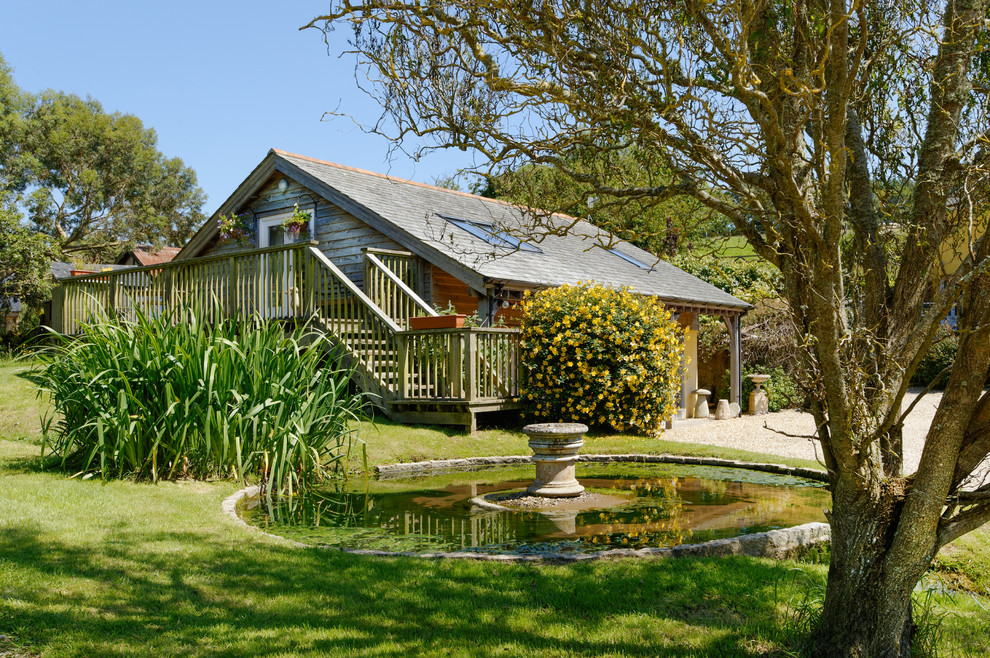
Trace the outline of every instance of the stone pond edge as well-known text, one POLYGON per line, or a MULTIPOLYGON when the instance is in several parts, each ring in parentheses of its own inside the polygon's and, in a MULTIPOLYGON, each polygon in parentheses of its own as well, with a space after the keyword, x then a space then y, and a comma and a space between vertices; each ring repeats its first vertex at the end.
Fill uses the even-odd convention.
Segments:
MULTIPOLYGON (((475 553, 471 552, 433 552, 427 553, 399 552, 319 546, 315 547, 358 555, 381 557, 414 557, 422 559, 465 559, 498 562, 541 562, 564 563, 626 558, 718 557, 741 556, 781 559, 792 558, 830 540, 830 526, 826 523, 817 522, 731 538, 665 548, 615 549, 587 554, 552 553, 536 555, 475 553)), ((592 463, 662 463, 712 466, 745 469, 804 478, 823 482, 827 480, 826 472, 820 470, 769 463, 748 462, 717 458, 670 455, 618 454, 579 455, 578 461, 592 463)), ((530 456, 503 456, 436 460, 375 466, 376 475, 383 479, 488 467, 531 463, 530 456)), ((241 525, 253 531, 299 547, 314 547, 265 532, 246 523, 237 513, 237 505, 243 498, 256 495, 260 487, 252 486, 239 490, 222 501, 222 511, 241 525)))

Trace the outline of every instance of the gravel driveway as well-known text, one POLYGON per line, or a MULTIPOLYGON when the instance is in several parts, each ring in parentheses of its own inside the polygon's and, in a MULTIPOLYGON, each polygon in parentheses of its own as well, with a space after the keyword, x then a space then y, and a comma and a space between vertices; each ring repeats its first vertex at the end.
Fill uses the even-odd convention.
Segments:
MULTIPOLYGON (((663 439, 728 447, 756 452, 790 457, 821 460, 821 450, 818 440, 811 437, 816 430, 812 414, 793 410, 787 410, 762 416, 745 415, 737 419, 721 421, 711 420, 685 424, 664 432, 663 439)), ((942 392, 931 392, 922 399, 905 420, 904 431, 905 472, 916 471, 919 462, 926 434, 942 396, 942 392)), ((904 408, 908 407, 923 389, 909 391, 905 397, 904 408)), ((987 471, 990 464, 984 463, 983 472, 987 471)))

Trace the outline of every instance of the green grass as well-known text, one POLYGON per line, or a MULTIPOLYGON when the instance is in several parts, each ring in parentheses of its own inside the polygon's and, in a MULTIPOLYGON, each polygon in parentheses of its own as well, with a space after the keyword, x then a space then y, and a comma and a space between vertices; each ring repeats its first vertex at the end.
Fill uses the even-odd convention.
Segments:
POLYGON ((0 437, 36 438, 41 434, 40 415, 42 407, 36 398, 34 384, 31 380, 30 370, 35 363, 30 361, 6 361, 0 361, 0 437))
POLYGON ((717 257, 722 258, 756 258, 756 254, 752 246, 743 235, 716 237, 705 240, 699 241, 698 248, 705 253, 711 253, 717 257))
MULTIPOLYGON (((0 632, 10 636, 22 650, 54 655, 289 655, 308 652, 350 656, 503 654, 508 655, 680 655, 755 655, 762 649, 782 645, 773 587, 779 582, 785 598, 799 595, 789 565, 760 560, 657 562, 626 561, 574 566, 529 566, 411 559, 371 559, 319 550, 294 548, 247 531, 217 512, 221 499, 236 487, 228 483, 144 484, 72 480, 32 471, 32 446, 0 440, 7 491, 0 505, 0 632)), ((821 568, 802 564, 796 568, 811 572, 821 568)))
MULTIPOLYGON (((607 656, 738 656, 785 655, 794 647, 789 614, 825 575, 824 565, 754 559, 618 561, 562 566, 541 566, 352 556, 318 549, 295 547, 244 528, 219 512, 220 501, 238 487, 231 482, 144 483, 71 479, 38 469, 38 436, 29 432, 4 433, 0 451, 0 656, 261 655, 404 656, 408 655, 607 656)), ((524 454, 526 441, 517 433, 491 430, 472 437, 426 428, 407 428, 383 423, 359 426, 374 461, 481 454, 524 454)), ((935 598, 935 612, 945 614, 941 644, 944 655, 980 655, 990 641, 988 598, 962 594, 935 598)), ((986 532, 957 541, 954 567, 975 583, 983 583, 989 566, 986 532)), ((28 383, 8 366, 0 366, 0 399, 8 410, 35 403, 28 383)), ((631 437, 592 437, 588 451, 665 451, 682 445, 631 437)), ((727 454, 711 447, 687 446, 691 450, 727 454)))

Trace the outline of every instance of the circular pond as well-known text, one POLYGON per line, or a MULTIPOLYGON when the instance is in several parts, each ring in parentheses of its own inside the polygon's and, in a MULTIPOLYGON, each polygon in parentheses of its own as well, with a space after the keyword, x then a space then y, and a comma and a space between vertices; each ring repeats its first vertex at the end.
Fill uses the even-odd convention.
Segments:
POLYGON ((357 480, 270 508, 258 497, 241 499, 237 511, 248 524, 296 541, 332 547, 403 552, 472 551, 487 553, 584 553, 616 548, 666 547, 732 537, 824 520, 823 509, 829 505, 829 495, 820 483, 793 477, 730 468, 660 464, 581 464, 577 475, 586 489, 590 506, 563 499, 534 507, 498 508, 508 500, 510 505, 533 480, 532 465, 385 480, 357 480), (495 505, 478 505, 479 501, 495 501, 495 505))

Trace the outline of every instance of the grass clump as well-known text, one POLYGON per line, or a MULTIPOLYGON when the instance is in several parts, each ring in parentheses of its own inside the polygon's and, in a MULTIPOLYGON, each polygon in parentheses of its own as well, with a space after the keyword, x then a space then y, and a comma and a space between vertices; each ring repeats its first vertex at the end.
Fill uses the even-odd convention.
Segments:
POLYGON ((179 476, 208 477, 233 475, 243 481, 256 473, 266 491, 290 494, 343 469, 351 442, 350 422, 357 419, 360 401, 348 393, 349 371, 328 367, 324 340, 299 326, 289 332, 282 323, 255 321, 243 323, 225 319, 210 325, 197 313, 184 312, 152 318, 139 314, 135 323, 106 319, 86 325, 82 337, 62 340, 44 353, 37 373, 41 394, 50 394, 51 406, 43 420, 44 448, 54 454, 63 468, 107 479, 127 476, 155 481, 179 476))

